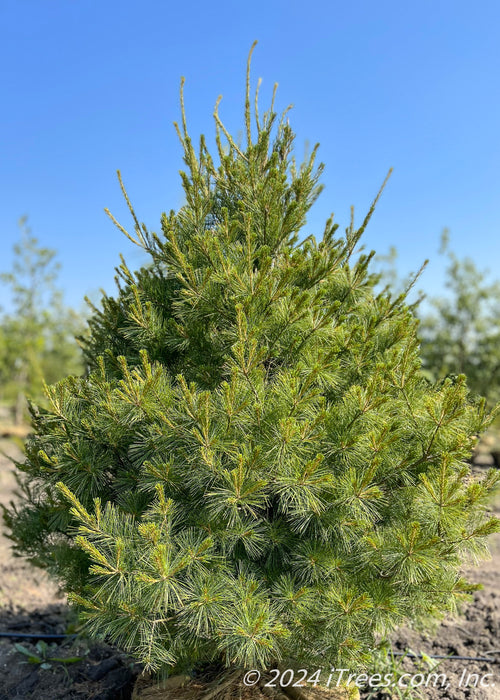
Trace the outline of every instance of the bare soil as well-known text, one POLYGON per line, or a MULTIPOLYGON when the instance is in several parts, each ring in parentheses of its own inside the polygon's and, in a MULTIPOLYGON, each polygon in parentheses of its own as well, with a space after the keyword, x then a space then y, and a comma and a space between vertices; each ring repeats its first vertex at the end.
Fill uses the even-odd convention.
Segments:
MULTIPOLYGON (((45 574, 22 559, 13 556, 8 539, 0 534, 0 700, 19 698, 42 700, 71 699, 80 700, 129 700, 141 668, 125 655, 109 645, 73 639, 47 641, 48 648, 37 647, 36 633, 61 635, 71 631, 74 622, 63 596, 45 574), (43 658, 44 664, 30 662, 26 651, 43 658), (8 633, 25 634, 25 638, 10 638, 2 635, 8 633), (20 643, 26 653, 19 650, 20 643)), ((441 678, 436 688, 431 685, 419 687, 420 697, 432 700, 500 700, 500 663, 492 663, 495 659, 500 661, 500 535, 491 542, 492 559, 465 571, 468 580, 482 583, 484 588, 474 594, 474 601, 466 607, 460 617, 443 621, 432 634, 402 627, 392 638, 393 649, 398 652, 410 649, 417 653, 474 657, 491 656, 492 662, 449 660, 441 662, 435 673, 446 674, 447 686, 441 687, 441 678)), ((0 502, 7 503, 13 498, 16 485, 9 460, 0 455, 0 502)), ((408 673, 428 672, 421 662, 407 658, 400 663, 408 673)), ((9 441, 0 439, 0 449, 18 459, 21 451, 9 441)), ((492 507, 500 516, 500 493, 492 507)), ((370 697, 381 700, 392 696, 380 692, 370 697)), ((368 698, 370 693, 366 690, 361 693, 361 698, 368 698)), ((170 700, 175 700, 174 693, 170 693, 170 700)))

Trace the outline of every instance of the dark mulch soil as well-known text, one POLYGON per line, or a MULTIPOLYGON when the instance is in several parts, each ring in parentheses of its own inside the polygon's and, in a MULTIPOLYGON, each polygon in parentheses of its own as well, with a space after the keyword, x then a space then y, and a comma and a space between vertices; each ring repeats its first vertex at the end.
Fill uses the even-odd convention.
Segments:
MULTIPOLYGON (((123 654, 104 644, 92 644, 72 639, 52 642, 47 640, 48 647, 44 653, 44 659, 49 668, 43 668, 40 663, 31 663, 27 655, 17 650, 16 645, 20 644, 34 655, 41 656, 36 639, 15 639, 1 638, 0 643, 0 699, 23 698, 37 700, 75 699, 112 700, 129 700, 139 669, 134 663, 123 654), (68 664, 51 659, 68 659, 68 664)), ((44 610, 33 610, 28 612, 7 610, 0 611, 0 630, 28 634, 64 634, 68 620, 67 608, 62 605, 53 605, 44 610)))

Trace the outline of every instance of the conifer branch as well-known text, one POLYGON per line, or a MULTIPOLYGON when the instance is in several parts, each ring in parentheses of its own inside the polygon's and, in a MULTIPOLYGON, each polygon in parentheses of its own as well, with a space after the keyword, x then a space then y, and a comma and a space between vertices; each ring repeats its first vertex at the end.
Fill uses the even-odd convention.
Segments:
POLYGON ((246 86, 245 109, 245 122, 247 138, 247 146, 249 150, 252 145, 251 126, 250 92, 250 76, 251 60, 253 52, 258 42, 255 40, 252 45, 249 52, 247 63, 246 86))
POLYGON ((133 243, 138 246, 142 248, 143 246, 140 240, 135 238, 127 232, 125 228, 120 224, 112 214, 108 208, 103 209, 107 215, 118 229, 133 243))
POLYGON ((248 162, 248 158, 239 148, 234 141, 232 137, 227 130, 220 119, 218 112, 218 106, 222 98, 220 95, 215 106, 213 115, 217 125, 223 132, 229 144, 233 149, 244 161, 248 162))
POLYGON ((263 80, 259 77, 257 84, 255 92, 254 107, 254 112, 257 130, 259 136, 262 129, 259 119, 259 114, 258 101, 260 88, 263 80))

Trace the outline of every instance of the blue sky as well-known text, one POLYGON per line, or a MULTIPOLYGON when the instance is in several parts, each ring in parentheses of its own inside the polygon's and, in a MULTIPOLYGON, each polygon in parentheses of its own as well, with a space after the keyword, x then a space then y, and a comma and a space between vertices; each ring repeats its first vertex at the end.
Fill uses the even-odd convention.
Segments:
POLYGON ((300 158, 306 143, 320 142, 320 158, 325 164, 324 191, 312 211, 304 233, 321 234, 324 222, 332 210, 343 229, 348 223, 351 203, 360 222, 390 167, 395 169, 364 239, 365 246, 384 254, 392 244, 398 248, 401 272, 414 271, 427 256, 432 260, 420 286, 436 294, 443 286, 443 262, 437 254, 442 228, 450 227, 452 249, 496 273, 500 252, 498 209, 500 189, 499 3, 493 0, 473 3, 456 0, 317 2, 258 0, 252 3, 142 0, 1 0, 0 7, 2 81, 0 123, 0 270, 8 270, 19 217, 26 214, 33 232, 44 245, 57 249, 62 267, 60 278, 68 302, 78 307, 85 293, 97 299, 99 287, 113 291, 114 268, 122 251, 132 269, 141 264, 142 256, 105 217, 105 206, 127 227, 130 223, 114 171, 120 169, 139 218, 150 228, 158 231, 161 212, 183 205, 180 182, 181 150, 172 123, 179 118, 179 80, 186 76, 185 98, 191 136, 213 135, 212 109, 218 94, 224 95, 219 112, 232 134, 242 130, 246 56, 253 40, 258 39, 252 69, 254 83, 262 76, 262 107, 266 107, 275 81, 279 83, 277 107, 295 104, 290 117, 300 158))

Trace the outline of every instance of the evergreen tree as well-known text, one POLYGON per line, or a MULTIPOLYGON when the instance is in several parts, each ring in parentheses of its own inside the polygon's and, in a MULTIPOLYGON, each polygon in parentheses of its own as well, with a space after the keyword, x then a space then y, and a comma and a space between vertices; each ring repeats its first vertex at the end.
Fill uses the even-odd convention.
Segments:
POLYGON ((294 135, 284 114, 279 121, 272 107, 260 118, 256 98, 252 126, 248 74, 245 116, 246 146, 236 144, 215 111, 218 162, 210 156, 203 136, 196 152, 183 116, 178 132, 184 151, 185 206, 162 217, 162 234, 151 233, 134 217, 136 233, 127 235, 150 254, 151 265, 133 274, 122 261, 117 298, 104 297, 101 310, 95 309, 85 350, 91 372, 84 378, 70 377, 49 388, 50 411, 33 410, 34 433, 22 465, 24 501, 5 513, 18 549, 58 578, 88 620, 88 629, 130 650, 152 670, 167 666, 191 668, 196 662, 215 661, 231 666, 265 669, 281 661, 316 667, 367 662, 377 636, 405 620, 425 619, 453 608, 472 588, 459 575, 464 556, 484 554, 486 537, 498 529, 498 521, 489 516, 485 502, 497 478, 493 471, 479 481, 471 476, 467 461, 476 437, 490 422, 483 402, 469 397, 464 376, 433 386, 421 378, 417 322, 401 295, 394 299, 385 292, 374 293, 369 255, 354 253, 377 200, 358 229, 352 221, 343 236, 330 218, 321 239, 300 238, 308 211, 321 190, 315 152, 298 167, 292 156, 294 135))
POLYGON ((14 257, 11 271, 0 273, 0 282, 10 290, 8 305, 0 319, 0 398, 6 402, 15 405, 15 421, 20 424, 27 416, 26 395, 40 403, 44 398, 43 385, 45 381, 52 383, 71 373, 81 372, 83 368, 82 353, 74 341, 74 336, 82 331, 83 321, 75 311, 64 304, 62 293, 55 285, 60 265, 56 261, 56 251, 42 246, 27 225, 25 216, 20 221, 20 240, 13 246, 14 257))
MULTIPOLYGON (((433 382, 461 374, 466 375, 469 390, 486 398, 491 408, 500 400, 500 350, 500 280, 490 279, 487 271, 480 270, 469 256, 461 259, 449 248, 449 231, 444 229, 441 238, 440 254, 448 257, 448 265, 445 272, 445 294, 428 298, 421 291, 411 306, 419 320, 419 333, 421 344, 422 372, 433 382)), ((386 255, 377 255, 374 261, 379 264, 379 282, 386 285, 388 290, 408 290, 413 286, 426 265, 427 260, 417 274, 401 278, 396 267, 397 251, 393 246, 386 255)))
POLYGON ((465 374, 471 391, 486 397, 491 405, 500 400, 500 280, 487 280, 487 274, 477 268, 471 258, 460 259, 449 248, 448 231, 444 230, 442 238, 441 252, 447 255, 449 262, 446 272, 447 295, 430 299, 431 310, 421 314, 420 332, 423 366, 435 380, 453 374, 465 374))

